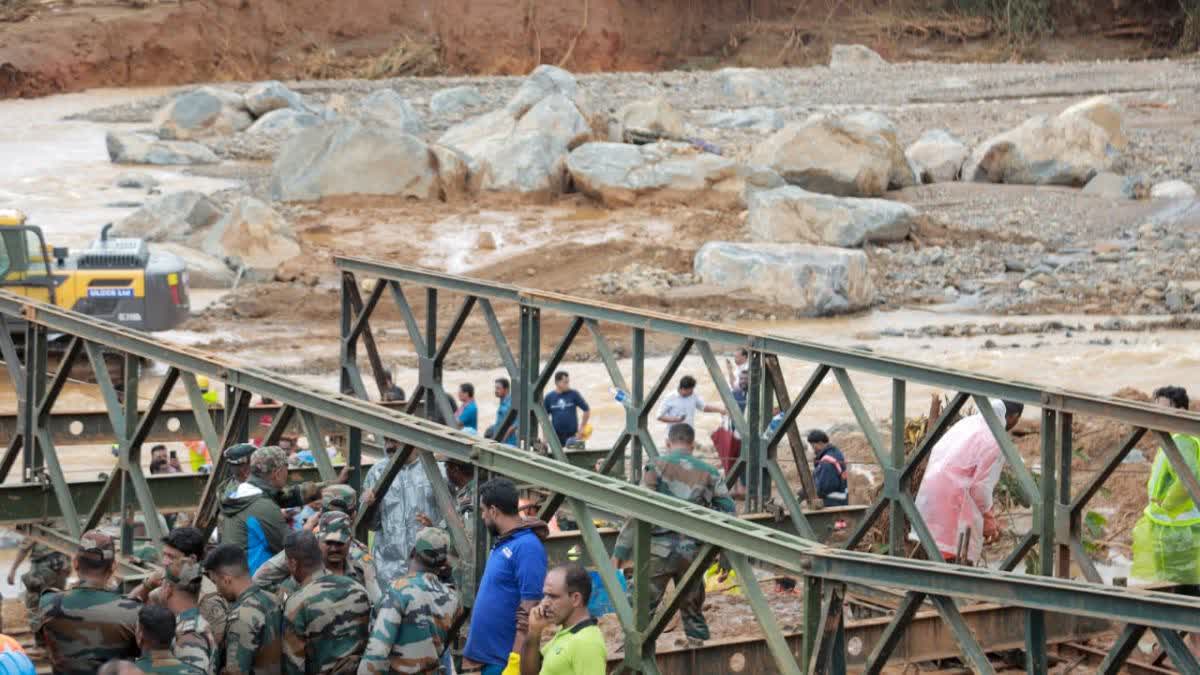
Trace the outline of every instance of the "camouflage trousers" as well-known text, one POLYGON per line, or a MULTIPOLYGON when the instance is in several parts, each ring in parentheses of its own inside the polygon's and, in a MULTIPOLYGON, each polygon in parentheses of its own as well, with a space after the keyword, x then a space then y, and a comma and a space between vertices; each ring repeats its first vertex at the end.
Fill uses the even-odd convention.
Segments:
MULTIPOLYGON (((695 539, 674 534, 656 536, 652 538, 648 573, 650 578, 651 602, 651 612, 656 611, 664 596, 669 582, 679 584, 698 552, 699 546, 695 539)), ((711 636, 703 612, 705 590, 703 579, 697 579, 680 599, 679 610, 684 631, 687 637, 706 641, 711 636)))

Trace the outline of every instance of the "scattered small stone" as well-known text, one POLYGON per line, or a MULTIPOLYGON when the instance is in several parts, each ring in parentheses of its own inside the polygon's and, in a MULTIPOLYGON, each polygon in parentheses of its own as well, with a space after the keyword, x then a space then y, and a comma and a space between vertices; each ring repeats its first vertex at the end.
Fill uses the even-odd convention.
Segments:
POLYGON ((118 175, 116 182, 117 187, 133 189, 151 189, 159 186, 159 181, 152 176, 148 174, 140 172, 129 172, 118 175))

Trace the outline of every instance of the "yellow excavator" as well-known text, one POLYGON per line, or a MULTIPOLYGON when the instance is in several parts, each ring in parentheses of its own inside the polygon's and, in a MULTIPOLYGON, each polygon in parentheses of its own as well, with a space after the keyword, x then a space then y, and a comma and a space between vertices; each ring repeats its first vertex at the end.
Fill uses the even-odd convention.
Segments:
MULTIPOLYGON (((178 256, 161 252, 152 253, 143 239, 108 237, 111 224, 102 227, 99 238, 89 248, 74 254, 64 247, 47 247, 41 228, 27 223, 23 213, 13 210, 0 210, 0 289, 139 330, 158 331, 174 328, 187 319, 190 311, 186 265, 178 256)), ((17 330, 17 322, 9 321, 10 330, 17 330)))

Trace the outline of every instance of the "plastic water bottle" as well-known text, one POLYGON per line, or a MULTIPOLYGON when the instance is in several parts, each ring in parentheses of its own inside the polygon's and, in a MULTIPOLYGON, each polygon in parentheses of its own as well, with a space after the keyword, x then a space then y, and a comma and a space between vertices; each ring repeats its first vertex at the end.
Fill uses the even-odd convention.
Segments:
POLYGON ((781 425, 785 416, 783 412, 779 412, 771 420, 768 426, 764 431, 761 438, 765 441, 769 441, 775 432, 781 425))
POLYGON ((614 387, 610 387, 609 390, 615 400, 627 409, 633 409, 634 405, 630 396, 629 393, 621 389, 614 387))

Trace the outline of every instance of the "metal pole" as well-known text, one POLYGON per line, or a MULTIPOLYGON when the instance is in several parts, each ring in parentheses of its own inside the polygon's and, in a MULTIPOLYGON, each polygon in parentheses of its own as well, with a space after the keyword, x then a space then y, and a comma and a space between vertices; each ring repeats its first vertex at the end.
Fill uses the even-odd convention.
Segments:
MULTIPOLYGON (((757 512, 762 509, 762 478, 763 474, 762 431, 764 417, 762 407, 765 398, 761 352, 751 350, 749 354, 749 390, 747 394, 747 425, 749 432, 743 440, 742 447, 742 456, 746 464, 746 511, 757 512)), ((731 410, 729 414, 734 415, 739 411, 731 410)))
POLYGON ((632 444, 629 474, 631 482, 640 483, 642 478, 643 460, 642 433, 646 431, 646 421, 640 412, 644 404, 645 388, 645 329, 635 328, 632 331, 631 358, 632 372, 630 397, 634 413, 626 415, 633 418, 627 427, 632 436, 632 444))
MULTIPOLYGON (((907 423, 906 416, 906 381, 899 379, 892 379, 892 422, 891 455, 893 476, 884 477, 886 481, 896 480, 896 492, 908 492, 907 481, 899 481, 905 462, 905 441, 907 423)), ((889 554, 895 556, 904 556, 905 524, 903 509, 898 499, 891 499, 889 518, 889 554)))
POLYGON ((1070 578, 1071 554, 1070 539, 1079 536, 1079 532, 1073 527, 1074 521, 1071 511, 1073 440, 1072 435, 1073 413, 1061 413, 1059 417, 1058 469, 1059 475, 1057 497, 1054 518, 1058 548, 1056 562, 1057 566, 1056 575, 1062 578, 1070 578), (1062 537, 1063 532, 1057 529, 1062 527, 1064 518, 1068 520, 1065 528, 1066 540, 1062 537))

